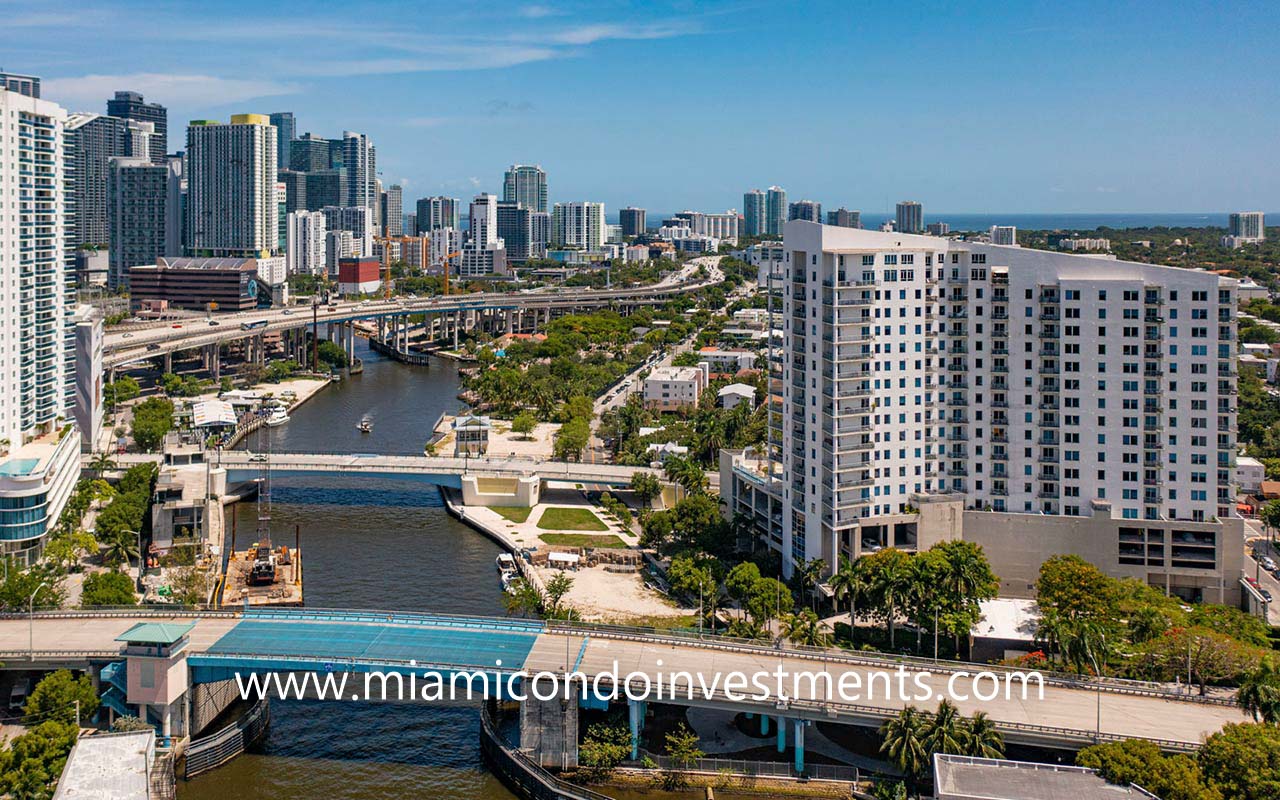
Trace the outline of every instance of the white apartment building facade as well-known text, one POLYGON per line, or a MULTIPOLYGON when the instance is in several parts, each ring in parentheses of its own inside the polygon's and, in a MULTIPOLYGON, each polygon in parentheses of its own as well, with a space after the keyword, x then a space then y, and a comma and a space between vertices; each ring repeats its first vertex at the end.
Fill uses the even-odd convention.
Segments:
POLYGON ((277 132, 265 114, 242 114, 232 116, 230 125, 207 121, 193 121, 188 128, 187 152, 188 190, 186 248, 189 255, 217 257, 265 257, 279 250, 279 207, 277 195, 277 132))
POLYGON ((67 401, 75 402, 71 376, 75 338, 74 313, 66 293, 65 234, 66 217, 64 131, 67 113, 54 103, 0 88, 0 197, 4 197, 5 213, 0 216, 0 552, 26 564, 37 558, 47 535, 55 526, 79 474, 80 437, 67 401))
POLYGON ((655 369, 645 378, 643 385, 643 401, 646 408, 662 411, 677 411, 696 407, 698 400, 709 383, 709 371, 707 363, 692 367, 663 367, 655 369))
POLYGON ((286 271, 288 275, 303 274, 317 275, 324 274, 327 269, 327 224, 324 212, 300 210, 287 214, 286 271))
POLYGON ((1235 422, 1235 282, 1212 273, 1043 251, 789 222, 785 229, 782 478, 769 488, 776 499, 770 536, 790 569, 816 557, 834 565, 840 555, 859 556, 865 543, 922 546, 931 535, 915 511, 929 500, 953 500, 972 529, 993 530, 1004 515, 1081 526, 1085 519, 1112 532, 1102 551, 1085 554, 1117 574, 1161 575, 1171 587, 1230 592, 1233 543, 1226 530, 1234 516, 1235 422))
POLYGON ((556 203, 553 207, 551 223, 551 240, 553 245, 592 251, 599 250, 606 240, 605 207, 603 203, 585 202, 556 203))

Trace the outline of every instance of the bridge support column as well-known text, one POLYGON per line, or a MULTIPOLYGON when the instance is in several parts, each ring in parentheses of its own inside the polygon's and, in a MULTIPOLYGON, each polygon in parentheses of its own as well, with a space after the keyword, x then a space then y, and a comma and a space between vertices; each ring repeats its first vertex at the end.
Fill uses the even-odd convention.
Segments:
POLYGON ((459 329, 461 325, 461 312, 454 312, 453 317, 453 346, 454 350, 457 350, 459 346, 459 329))
POLYGON ((631 760, 636 761, 639 757, 640 733, 642 728, 643 718, 643 706, 640 701, 632 700, 628 700, 631 743, 631 760))
POLYGON ((172 373, 172 358, 173 354, 170 352, 163 355, 163 373, 172 373))
POLYGON ((780 717, 777 720, 776 743, 776 748, 778 753, 784 753, 786 749, 786 720, 780 717))
POLYGON ((208 362, 208 368, 214 381, 220 381, 220 346, 216 343, 208 346, 206 358, 208 362))
POLYGON ((547 700, 538 700, 531 691, 527 691, 527 699, 521 702, 520 713, 520 737, 521 749, 526 751, 535 762, 544 767, 560 769, 575 769, 578 762, 578 698, 574 696, 567 700, 560 696, 547 700))
POLYGON ((350 360, 354 360, 355 322, 350 322, 347 326, 347 353, 350 360))
POLYGON ((761 714, 761 723, 760 727, 762 736, 768 736, 770 727, 768 715, 761 714))
POLYGON ((804 733, 807 723, 805 720, 798 719, 793 720, 794 730, 794 766, 797 773, 803 773, 805 768, 804 755, 804 733))

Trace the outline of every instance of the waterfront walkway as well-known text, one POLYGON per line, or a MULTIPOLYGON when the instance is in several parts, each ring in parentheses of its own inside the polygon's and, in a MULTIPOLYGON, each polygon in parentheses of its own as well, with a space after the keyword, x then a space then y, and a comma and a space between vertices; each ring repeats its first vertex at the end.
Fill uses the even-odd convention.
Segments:
MULTIPOLYGON (((0 660, 9 669, 81 665, 118 657, 118 637, 135 623, 159 617, 195 623, 186 652, 193 670, 212 669, 206 681, 226 676, 226 671, 327 669, 358 671, 378 668, 475 669, 506 675, 521 667, 528 672, 577 670, 590 677, 614 674, 636 687, 645 675, 651 681, 674 670, 701 673, 708 683, 728 674, 819 673, 838 684, 847 673, 865 687, 874 684, 873 675, 887 675, 892 682, 900 663, 890 656, 771 647, 710 637, 682 636, 609 626, 391 612, 300 610, 174 614, 138 610, 117 612, 53 612, 0 618, 0 660)), ((1239 706, 1176 696, 1147 685, 1113 681, 1096 684, 1063 680, 1046 685, 1043 699, 1001 695, 987 701, 954 699, 962 714, 985 711, 1011 742, 1077 747, 1097 739, 1147 738, 1173 750, 1192 750, 1226 723, 1248 720, 1239 706)), ((900 699, 870 696, 856 702, 830 702, 814 694, 812 686, 779 696, 770 684, 763 699, 729 699, 722 684, 713 684, 711 692, 680 704, 769 714, 789 718, 876 725, 906 706, 900 699)), ((953 669, 982 669, 980 665, 938 665, 903 663, 909 693, 922 686, 932 696, 916 704, 931 709, 944 692, 953 669)))

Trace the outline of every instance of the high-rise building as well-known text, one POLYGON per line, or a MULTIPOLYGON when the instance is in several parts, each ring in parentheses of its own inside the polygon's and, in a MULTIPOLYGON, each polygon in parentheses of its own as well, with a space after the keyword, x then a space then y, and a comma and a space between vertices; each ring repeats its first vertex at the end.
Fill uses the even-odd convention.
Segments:
POLYGON ((646 210, 642 208, 626 207, 621 210, 619 219, 623 237, 634 237, 644 234, 646 230, 646 210))
MULTIPOLYGON (((778 513, 760 516, 790 573, 812 559, 857 558, 872 547, 903 546, 923 551, 942 539, 962 538, 982 544, 1006 584, 1026 586, 1043 558, 1065 551, 1079 553, 1112 575, 1134 577, 1191 598, 1230 603, 1240 568, 1240 520, 1235 511, 1236 407, 1236 281, 1203 271, 896 233, 884 233, 789 222, 785 232, 784 340, 781 468, 765 490, 778 513)), ((733 468, 722 469, 721 487, 732 515, 752 490, 733 468)))
POLYGON ((296 134, 296 122, 293 112, 276 112, 269 115, 271 125, 276 128, 277 136, 277 161, 278 169, 282 171, 291 168, 291 146, 296 134))
POLYGON ((504 173, 503 202, 517 202, 531 211, 547 212, 548 199, 546 173, 538 165, 513 165, 504 173))
POLYGON ((0 471, 0 553, 25 564, 37 560, 47 534, 55 528, 79 473, 80 437, 76 426, 62 421, 73 416, 75 359, 74 284, 68 284, 64 243, 65 221, 64 108, 38 98, 38 80, 20 82, 7 75, 0 91, 0 197, 5 197, 6 209, 0 216, 0 284, 8 293, 0 304, 0 341, 4 341, 4 357, 0 359, 0 437, 3 441, 4 469, 0 471), (26 89, 30 94, 8 91, 10 85, 26 89))
POLYGON ((530 212, 530 258, 545 258, 548 247, 551 241, 552 218, 550 212, 530 212))
POLYGON ((914 201, 904 201, 897 204, 896 209, 895 230, 900 233, 918 234, 925 232, 922 205, 914 201))
POLYGON ((402 214, 402 231, 403 235, 418 236, 417 216, 416 212, 407 212, 402 214))
POLYGON ((67 232, 65 245, 69 256, 85 245, 107 246, 109 242, 107 210, 107 179, 111 159, 126 155, 126 126, 124 120, 97 114, 73 113, 68 116, 64 130, 67 232))
POLYGON ((842 207, 834 211, 828 211, 826 215, 826 224, 837 227, 856 228, 862 228, 861 224, 860 211, 851 211, 842 207))
POLYGON ((950 232, 950 223, 942 222, 927 223, 926 231, 929 235, 938 236, 947 236, 950 232))
MULTIPOLYGON (((107 114, 112 117, 136 120, 151 123, 154 127, 154 134, 150 141, 150 157, 157 163, 163 163, 168 153, 167 140, 167 108, 155 103, 146 103, 141 94, 129 91, 117 91, 112 99, 107 101, 107 114)), ((127 153, 133 156, 142 155, 139 153, 127 153)))
POLYGON ((788 208, 786 191, 779 186, 773 186, 768 189, 766 196, 765 227, 765 234, 781 236, 786 221, 788 208))
POLYGON ((496 214, 496 234, 503 242, 509 260, 517 263, 527 261, 530 257, 530 246, 532 239, 532 212, 518 202, 502 200, 497 203, 496 214))
POLYGON ((1260 211, 1251 211, 1249 212, 1234 212, 1229 215, 1228 235, 1246 241, 1265 241, 1265 228, 1264 213, 1260 211))
POLYGON ((992 225, 989 230, 989 237, 993 245, 1017 246, 1017 230, 1016 226, 1008 226, 992 225))
POLYGON ((788 221, 793 220, 799 220, 819 223, 823 222, 822 217, 821 204, 817 202, 808 200, 802 200, 788 205, 788 221))
POLYGON ((766 194, 762 191, 755 188, 744 193, 743 202, 743 235, 754 237, 762 236, 768 233, 766 207, 766 194))
POLYGON ((429 262, 432 267, 441 267, 446 259, 456 262, 463 245, 462 231, 457 228, 445 226, 433 229, 428 233, 430 256, 429 262))
POLYGON ((417 231, 419 235, 444 227, 460 229, 460 201, 455 198, 439 196, 419 199, 416 204, 417 231))
POLYGON ((381 202, 381 220, 384 236, 397 237, 404 235, 402 206, 403 202, 402 187, 398 185, 392 185, 382 193, 381 202))
POLYGON ((36 76, 21 75, 10 73, 0 72, 0 89, 38 99, 40 98, 41 79, 36 76))
POLYGON ((334 168, 302 173, 305 177, 306 191, 306 210, 317 211, 329 206, 342 206, 346 195, 346 177, 345 170, 340 168, 334 168))
POLYGON ((731 210, 722 214, 709 214, 701 212, 689 211, 678 212, 669 220, 665 220, 664 224, 668 222, 674 222, 676 227, 687 227, 692 235, 700 237, 707 237, 735 243, 739 235, 739 224, 741 219, 735 211, 731 210))
POLYGON ((476 196, 470 205, 470 225, 469 234, 470 244, 479 249, 488 248, 496 244, 501 247, 501 239, 497 229, 497 216, 498 200, 495 194, 481 194, 476 196))
POLYGON ((352 235, 354 252, 347 255, 365 256, 372 255, 375 226, 371 209, 361 206, 329 206, 321 210, 325 218, 327 231, 349 231, 352 235))
POLYGON ((551 237, 553 245, 589 251, 598 251, 605 240, 605 208, 603 203, 585 202, 555 203, 552 213, 552 226, 551 237))
POLYGON ((287 275, 304 274, 320 275, 327 270, 326 235, 327 231, 326 216, 323 212, 312 212, 303 210, 290 213, 287 218, 286 269, 287 275))
POLYGON ((188 254, 200 256, 258 258, 279 251, 279 210, 277 194, 276 131, 264 114, 241 114, 232 116, 230 124, 204 120, 191 121, 187 133, 187 151, 188 189, 186 247, 188 254))
POLYGON ((157 258, 182 256, 183 243, 183 158, 175 156, 167 159, 166 164, 156 164, 146 157, 123 157, 112 159, 107 183, 109 232, 110 239, 108 284, 111 289, 128 288, 129 267, 156 263, 157 258))
POLYGON ((288 165, 290 169, 300 172, 311 172, 335 168, 332 158, 332 144, 330 140, 316 136, 310 133, 305 133, 290 142, 288 165))
POLYGON ((372 209, 376 218, 378 211, 378 196, 376 170, 376 150, 366 135, 349 131, 343 131, 342 153, 343 165, 346 171, 346 197, 344 205, 351 206, 362 206, 372 209))
POLYGON ((308 174, 288 169, 278 170, 278 179, 285 187, 286 197, 285 210, 286 214, 301 210, 307 210, 307 184, 308 174))

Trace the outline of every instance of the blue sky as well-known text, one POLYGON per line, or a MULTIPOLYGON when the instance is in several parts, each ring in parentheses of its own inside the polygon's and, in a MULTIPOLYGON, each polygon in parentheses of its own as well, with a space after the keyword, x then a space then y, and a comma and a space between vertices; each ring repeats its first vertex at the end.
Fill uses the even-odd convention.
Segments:
POLYGON ((405 183, 407 197, 500 190, 502 170, 512 162, 539 163, 548 171, 551 200, 594 200, 658 210, 739 208, 743 189, 781 184, 791 196, 875 212, 911 197, 940 212, 1082 212, 1280 210, 1280 2, 817 2, 553 0, 534 2, 255 2, 224 0, 190 3, 101 0, 88 6, 63 0, 0 0, 0 67, 45 76, 45 96, 73 110, 101 111, 114 89, 135 89, 170 108, 171 149, 181 145, 187 119, 294 110, 301 131, 337 137, 344 128, 371 134, 384 183, 405 183))

